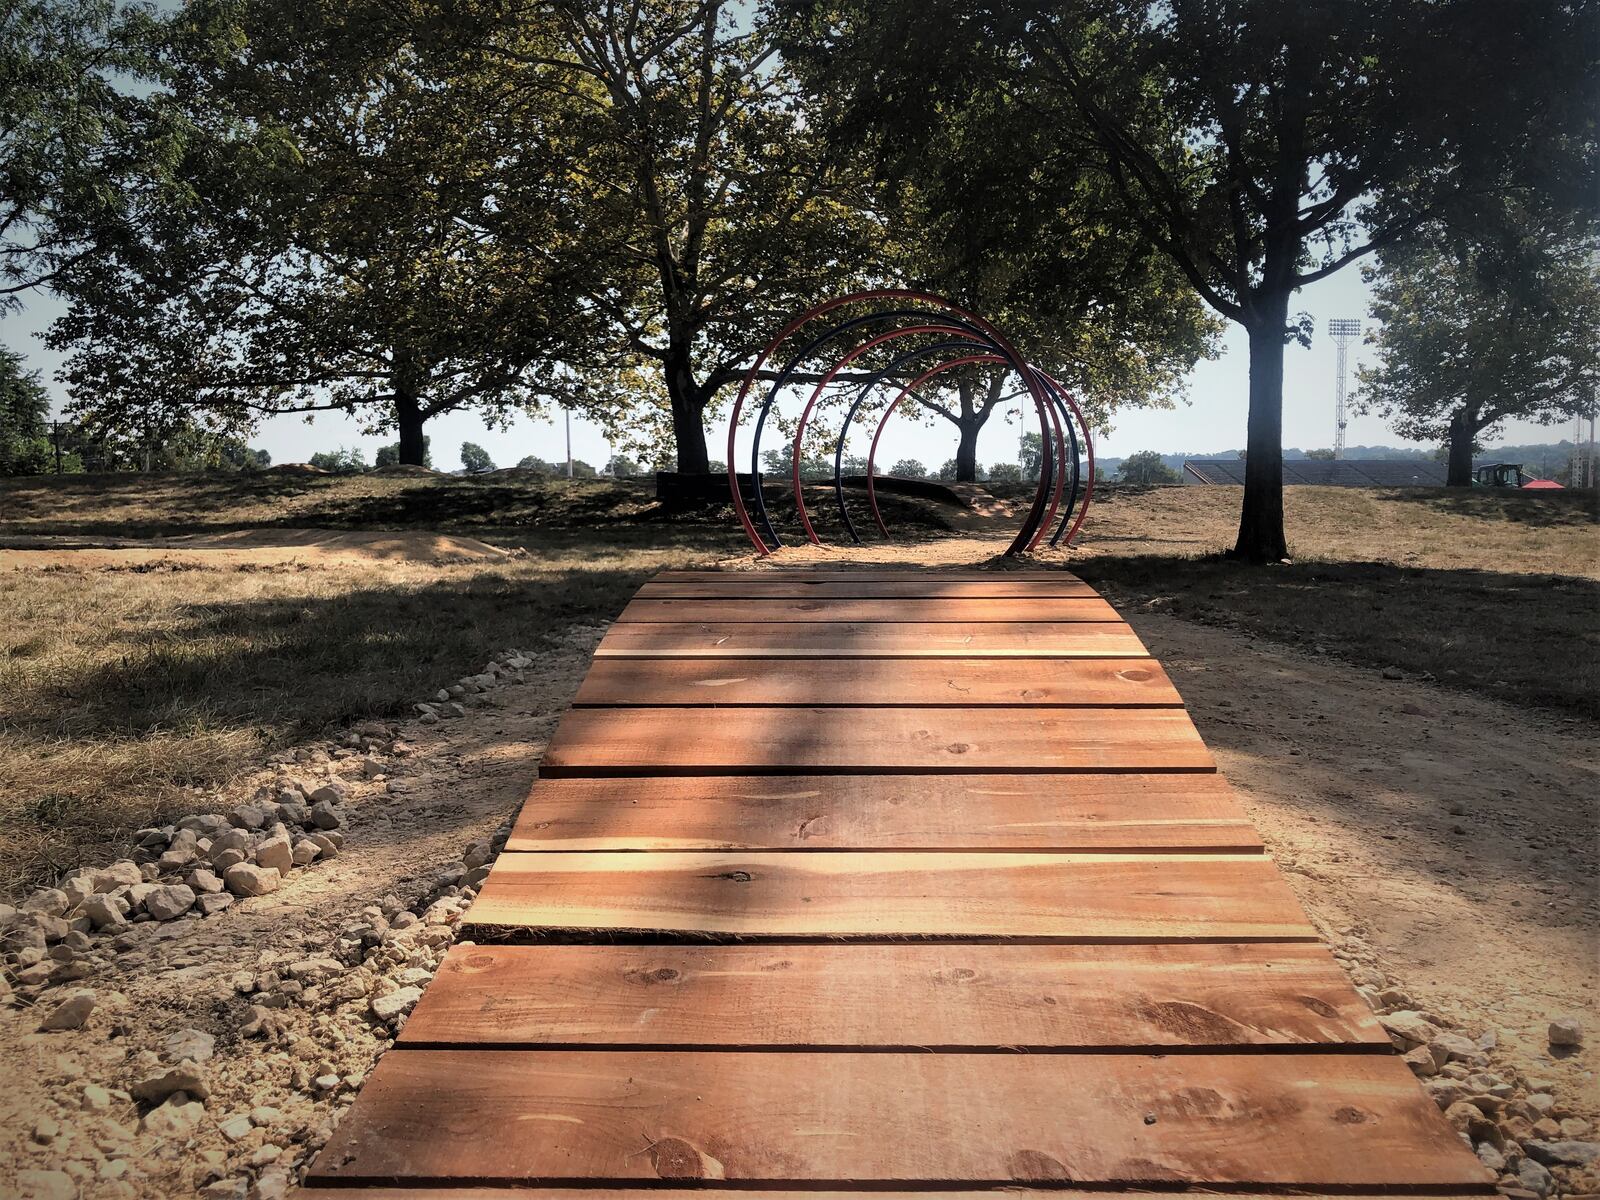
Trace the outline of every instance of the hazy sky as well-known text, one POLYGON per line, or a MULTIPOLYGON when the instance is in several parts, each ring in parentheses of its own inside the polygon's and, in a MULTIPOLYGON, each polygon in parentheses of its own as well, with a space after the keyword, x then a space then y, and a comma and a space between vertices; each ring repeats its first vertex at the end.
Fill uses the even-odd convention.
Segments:
MULTIPOLYGON (((1247 402, 1247 350, 1243 330, 1230 323, 1219 358, 1200 364, 1189 381, 1189 404, 1172 411, 1127 409, 1115 415, 1111 432, 1097 439, 1096 453, 1120 458, 1139 450, 1203 453, 1244 446, 1247 402)), ((1284 445, 1309 449, 1333 445, 1335 345, 1325 332, 1329 317, 1366 317, 1368 293, 1356 266, 1302 290, 1291 304, 1291 313, 1310 311, 1317 331, 1312 348, 1285 347, 1284 445)), ((554 462, 565 455, 562 420, 518 417, 508 430, 490 430, 472 413, 453 413, 428 422, 436 467, 457 468, 460 443, 471 440, 484 446, 498 465, 511 465, 529 453, 554 462)), ((384 438, 362 436, 351 418, 323 412, 310 424, 303 417, 281 416, 265 422, 250 442, 268 450, 274 462, 302 461, 316 451, 347 445, 362 446, 370 463, 384 438)), ((37 337, 59 309, 54 301, 44 297, 21 312, 0 317, 0 343, 23 352, 48 383, 59 404, 64 392, 52 377, 59 360, 37 337)), ((941 420, 937 429, 903 421, 891 422, 879 451, 883 465, 911 456, 934 468, 955 454, 954 428, 941 420)), ((984 463, 1016 459, 1017 427, 996 416, 983 433, 978 454, 984 463)), ((602 432, 579 417, 572 420, 573 454, 599 467, 610 457, 602 432)), ((1376 417, 1352 417, 1347 432, 1348 444, 1405 444, 1376 417)), ((1511 444, 1557 440, 1569 433, 1567 426, 1541 427, 1528 421, 1507 426, 1502 442, 1511 444)), ((727 424, 718 421, 708 430, 713 458, 723 458, 727 424)), ((1351 379, 1363 349, 1355 344, 1351 357, 1351 379)))

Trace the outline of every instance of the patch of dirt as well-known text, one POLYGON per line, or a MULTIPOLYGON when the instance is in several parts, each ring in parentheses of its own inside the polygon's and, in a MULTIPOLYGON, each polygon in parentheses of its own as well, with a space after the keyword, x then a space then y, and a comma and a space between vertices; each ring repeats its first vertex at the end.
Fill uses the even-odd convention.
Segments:
POLYGON ((152 565, 164 562, 190 562, 211 565, 279 564, 328 558, 381 560, 428 563, 466 563, 504 559, 517 553, 471 537, 419 531, 350 531, 269 528, 153 539, 87 539, 64 537, 13 535, 0 540, 0 551, 6 566, 29 568, 60 566, 87 568, 152 565))
POLYGON ((1600 970, 1594 951, 1600 920, 1600 849, 1595 844, 1600 792, 1591 726, 1297 652, 1265 641, 1118 604, 1176 684, 1207 743, 1303 903, 1332 944, 1367 943, 1381 969, 1425 1005, 1475 1033, 1494 1031, 1499 1046, 1490 1057, 1552 1084, 1569 1108, 1595 1113, 1594 1045, 1574 1055, 1552 1053, 1545 1036, 1551 1019, 1578 1014, 1593 1039, 1600 1026, 1600 970))

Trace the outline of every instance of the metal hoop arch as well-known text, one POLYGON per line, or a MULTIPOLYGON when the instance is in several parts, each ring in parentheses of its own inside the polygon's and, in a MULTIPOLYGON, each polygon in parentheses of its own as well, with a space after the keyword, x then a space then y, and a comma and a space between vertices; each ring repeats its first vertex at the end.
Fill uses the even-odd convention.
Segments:
POLYGON ((861 539, 844 501, 842 477, 843 452, 850 425, 863 402, 888 374, 907 362, 939 352, 955 353, 900 389, 879 420, 868 456, 867 496, 880 531, 889 536, 875 498, 875 455, 886 421, 921 384, 945 371, 980 362, 1006 366, 1021 379, 1040 422, 1041 451, 1040 476, 1029 512, 1005 553, 1009 555, 1034 548, 1047 536, 1059 510, 1062 516, 1049 543, 1054 548, 1065 535, 1069 545, 1083 522, 1093 491, 1093 451, 1088 426, 1077 403, 1054 378, 1023 360, 1006 338, 984 319, 935 294, 914 290, 885 288, 854 293, 825 301, 794 318, 762 349, 744 376, 730 415, 728 438, 728 476, 732 504, 748 539, 762 557, 783 544, 770 518, 762 488, 761 442, 766 420, 779 394, 799 365, 830 341, 851 330, 883 321, 911 320, 917 324, 880 333, 839 357, 822 375, 801 413, 791 456, 791 485, 803 530, 810 541, 820 544, 805 505, 801 475, 803 436, 814 407, 839 372, 871 348, 908 336, 938 334, 954 339, 902 354, 862 384, 842 425, 834 454, 834 493, 851 539, 861 539), (735 452, 740 416, 764 367, 783 343, 815 319, 847 305, 880 302, 893 306, 856 316, 830 327, 798 350, 771 380, 754 422, 751 462, 755 521, 739 486, 735 452), (1079 506, 1082 456, 1087 458, 1089 478, 1079 506), (933 306, 937 311, 906 307, 911 304, 933 306))

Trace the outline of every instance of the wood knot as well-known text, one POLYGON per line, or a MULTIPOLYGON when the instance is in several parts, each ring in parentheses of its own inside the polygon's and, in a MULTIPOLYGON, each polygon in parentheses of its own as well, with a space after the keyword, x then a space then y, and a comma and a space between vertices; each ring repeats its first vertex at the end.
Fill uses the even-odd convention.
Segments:
POLYGON ((1345 1106, 1336 1110, 1333 1115, 1333 1120, 1338 1124, 1351 1125, 1364 1123, 1369 1119, 1369 1114, 1355 1106, 1345 1106))
POLYGON ((705 1177, 705 1166, 698 1151, 685 1140, 669 1137, 654 1142, 650 1148, 652 1165, 658 1176, 664 1179, 697 1179, 705 1177))
POLYGON ((1117 672, 1118 677, 1128 681, 1141 682, 1151 678, 1151 673, 1148 669, 1140 668, 1127 668, 1117 672))
POLYGON ((1331 1005, 1317 997, 1309 996, 1303 996, 1299 998, 1305 1007, 1322 1017, 1332 1019, 1338 1017, 1338 1010, 1331 1005))
POLYGON ((946 749, 953 754, 966 754, 971 748, 970 744, 957 742, 948 745, 946 749))
POLYGON ((733 870, 725 872, 713 873, 702 877, 710 879, 721 879, 741 883, 746 883, 751 881, 753 877, 749 872, 742 870, 733 870))

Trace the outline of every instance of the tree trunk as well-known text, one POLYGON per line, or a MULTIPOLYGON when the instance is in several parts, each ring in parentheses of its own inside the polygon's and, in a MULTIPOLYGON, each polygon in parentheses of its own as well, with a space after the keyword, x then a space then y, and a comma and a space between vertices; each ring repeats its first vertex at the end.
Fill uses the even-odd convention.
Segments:
POLYGON ((1288 557, 1283 518, 1282 438, 1283 358, 1289 294, 1285 292, 1260 299, 1247 325, 1249 344, 1249 397, 1244 497, 1239 529, 1233 557, 1252 563, 1276 562, 1288 557))
POLYGON ((983 423, 976 412, 973 381, 963 378, 958 381, 959 404, 958 443, 956 455, 956 480, 960 482, 977 482, 977 442, 983 423))
POLYGON ((703 413, 708 397, 695 379, 688 350, 676 348, 670 349, 665 365, 665 380, 670 400, 677 461, 676 468, 680 474, 708 474, 710 467, 703 422, 703 413))
POLYGON ((1470 487, 1472 483, 1473 445, 1476 431, 1474 427, 1473 414, 1465 407, 1453 414, 1449 427, 1447 487, 1470 487))
POLYGON ((426 419, 414 390, 397 390, 395 397, 395 416, 398 432, 398 463, 406 465, 424 466, 426 457, 426 444, 424 432, 424 423, 426 419))

